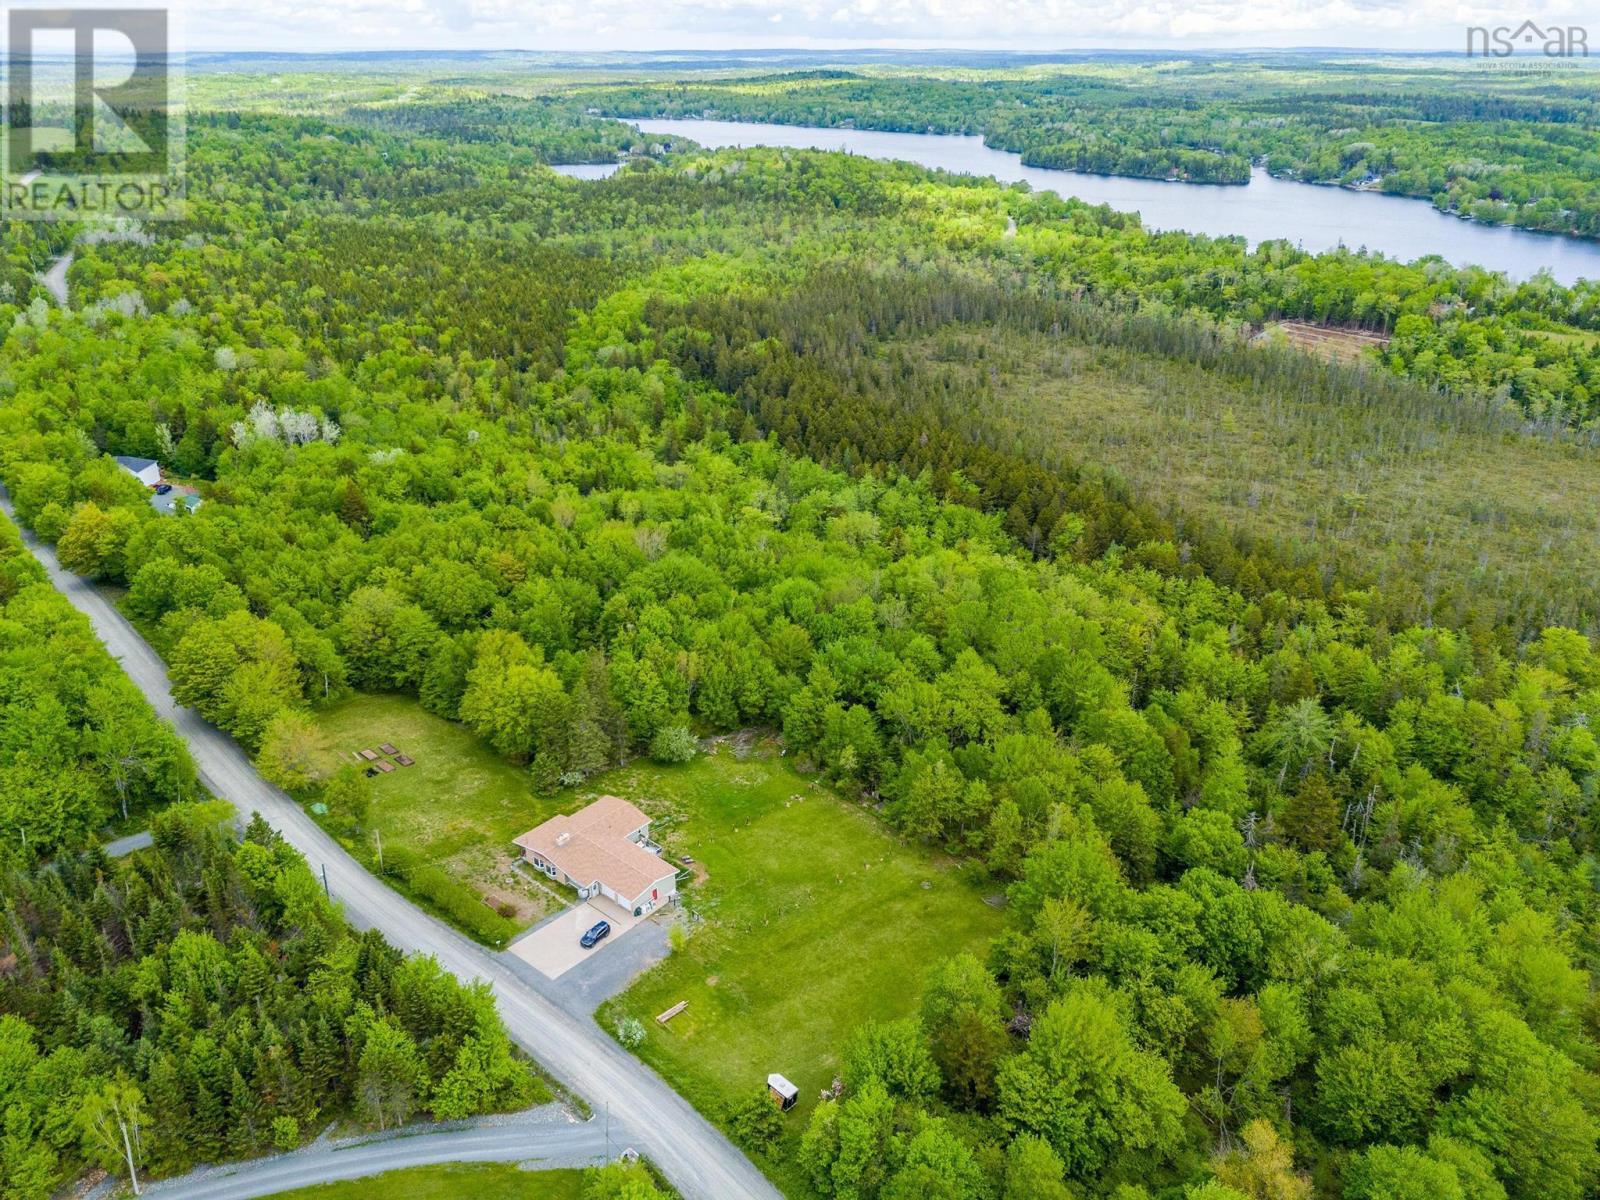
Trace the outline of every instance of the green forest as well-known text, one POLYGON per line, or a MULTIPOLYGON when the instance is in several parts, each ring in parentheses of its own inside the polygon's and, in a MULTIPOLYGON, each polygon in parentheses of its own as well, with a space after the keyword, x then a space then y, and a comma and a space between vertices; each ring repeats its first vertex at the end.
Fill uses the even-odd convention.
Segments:
POLYGON ((1438 209, 1475 220, 1589 237, 1600 237, 1599 120, 1591 79, 1569 73, 1489 73, 1458 61, 1348 60, 1309 64, 1304 55, 1200 60, 994 72, 948 71, 933 77, 903 70, 820 70, 707 81, 689 78, 573 89, 574 97, 617 116, 696 116, 897 131, 980 134, 993 147, 1021 153, 1025 165, 1216 184, 1247 183, 1253 161, 1277 174, 1317 183, 1370 188, 1430 200, 1438 209))
POLYGON ((530 1103, 548 1091, 514 1055, 486 986, 465 989, 429 958, 404 958, 375 934, 354 935, 343 922, 302 859, 258 819, 238 843, 217 830, 215 806, 169 807, 153 821, 155 845, 148 857, 111 862, 96 848, 26 873, 13 868, 4 878, 3 940, 8 953, 0 980, 0 1098, 6 1117, 0 1153, 6 1197, 42 1198, 90 1164, 121 1174, 174 1174, 201 1164, 294 1148, 336 1118, 356 1118, 379 1129, 401 1125, 419 1113, 446 1120, 530 1103))
MULTIPOLYGON (((1551 196, 1574 231, 1597 234, 1592 99, 1558 88, 1475 98, 1422 70, 1364 93, 1334 65, 1316 93, 1266 66, 1182 70, 1131 105, 1119 71, 940 79, 834 72, 718 80, 404 84, 407 97, 276 113, 255 80, 210 81, 189 123, 189 214, 183 222, 77 244, 66 308, 32 282, 73 234, 8 227, 0 349, 0 474, 21 522, 117 601, 166 660, 175 696, 227 732, 351 846, 368 836, 360 774, 315 769, 316 714, 359 693, 396 693, 469 730, 544 790, 570 789, 632 757, 689 758, 697 737, 756 729, 897 837, 951 859, 1003 898, 1004 930, 986 950, 927 963, 913 1018, 864 1025, 839 1047, 840 1080, 795 1138, 765 1098, 705 1112, 798 1195, 858 1200, 1582 1200, 1600 1185, 1599 669, 1592 455, 1600 404, 1600 284, 1513 283, 1489 272, 1143 231, 1135 217, 986 182, 826 153, 654 146, 611 118, 649 111, 976 132, 1045 163, 1226 180, 1259 158, 1314 179, 1380 172, 1385 187, 1539 228, 1551 196), (1080 430, 1136 404, 1251 443, 1248 477, 1221 452, 1139 474, 1080 430), (1387 349, 1343 366, 1252 337, 1281 317, 1392 334, 1387 349), (1534 130, 1496 199, 1434 171, 1507 125, 1534 130), (109 455, 153 457, 204 501, 164 516, 109 455), (544 164, 616 158, 630 162, 608 180, 568 180, 544 164), (1439 109, 1425 129, 1391 119, 1411 87, 1439 109), (1503 495, 1450 467, 1492 461, 1503 495), (1371 148, 1329 151, 1329 123, 1371 148), (1557 498, 1515 501, 1535 481, 1557 498)), ((188 758, 5 527, 0 530, 0 1102, 5 1200, 39 1197, 92 1163, 124 1171, 118 1122, 140 1113, 143 1168, 157 1173, 298 1144, 326 1117, 381 1125, 523 1105, 546 1093, 496 1021, 489 996, 340 923, 302 860, 259 821, 238 841, 218 833, 188 758), (113 863, 96 842, 153 822, 153 849, 113 863)))
POLYGON ((196 796, 195 772, 185 749, 169 728, 160 723, 131 683, 96 640, 87 623, 47 581, 41 568, 25 550, 14 526, 0 519, 0 753, 0 856, 24 863, 87 846, 101 829, 118 822, 141 821, 152 809, 196 796))

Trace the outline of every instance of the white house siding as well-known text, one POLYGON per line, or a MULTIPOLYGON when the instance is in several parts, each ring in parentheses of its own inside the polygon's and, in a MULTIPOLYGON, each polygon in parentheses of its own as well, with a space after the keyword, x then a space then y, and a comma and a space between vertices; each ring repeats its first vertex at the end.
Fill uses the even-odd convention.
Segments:
POLYGON ((644 905, 647 913, 663 907, 676 896, 676 871, 663 877, 631 901, 618 899, 618 903, 631 912, 644 905), (652 897, 652 890, 657 894, 652 897))
POLYGON ((119 466, 137 479, 147 487, 153 487, 161 483, 161 469, 159 463, 151 462, 136 470, 124 463, 118 462, 119 466))
POLYGON ((586 889, 594 890, 598 884, 598 893, 631 913, 635 908, 648 904, 647 912, 660 908, 671 901, 676 895, 676 871, 671 871, 655 882, 652 886, 631 899, 620 894, 609 886, 594 880, 582 881, 573 878, 557 867, 552 873, 551 865, 537 856, 529 854, 526 860, 539 872, 549 878, 557 879, 566 885, 580 892, 586 889))
POLYGON ((642 907, 647 914, 663 907, 674 899, 676 894, 676 871, 667 874, 636 896, 631 898, 620 894, 611 887, 598 881, 577 881, 558 869, 557 876, 569 886, 581 892, 588 888, 592 895, 597 886, 599 894, 630 913, 642 907))

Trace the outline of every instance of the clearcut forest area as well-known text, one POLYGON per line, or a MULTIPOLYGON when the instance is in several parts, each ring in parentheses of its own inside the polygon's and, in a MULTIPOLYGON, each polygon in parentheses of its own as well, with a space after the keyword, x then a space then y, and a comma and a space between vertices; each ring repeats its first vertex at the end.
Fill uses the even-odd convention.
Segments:
POLYGON ((188 78, 186 216, 133 229, 8 220, 0 255, 0 581, 0 1200, 45 1200, 105 1173, 118 1188, 362 1132, 563 1104, 648 1160, 558 1171, 447 1163, 287 1194, 693 1199, 696 1155, 753 1167, 790 1200, 1585 1200, 1600 1186, 1600 278, 1512 277, 1465 263, 1149 229, 1135 213, 904 161, 789 147, 714 148, 628 123, 667 116, 981 138, 1033 166, 1236 191, 1260 175, 1584 253, 1600 243, 1600 119, 1594 69, 1489 73, 1448 58, 1280 55, 724 59, 537 55, 205 56, 188 78), (512 839, 611 796, 637 806, 674 897, 614 912, 512 839), (110 601, 164 662, 173 697, 241 747, 299 825, 289 831, 208 792, 210 743, 97 640, 85 597, 110 601), (356 921, 318 869, 341 848, 391 893, 462 934, 436 959, 356 921), (573 883, 621 927, 562 978, 512 958, 528 931, 582 916, 573 883), (684 1157, 657 1162, 651 1114, 595 1101, 655 1075, 683 1099, 684 1157), (587 1046, 593 1076, 539 1062, 526 1013, 587 1046))

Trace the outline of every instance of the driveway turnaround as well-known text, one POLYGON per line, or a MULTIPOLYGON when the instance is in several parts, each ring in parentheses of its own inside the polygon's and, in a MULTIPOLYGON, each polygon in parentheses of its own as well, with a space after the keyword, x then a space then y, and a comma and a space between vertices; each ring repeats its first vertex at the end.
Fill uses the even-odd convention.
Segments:
MULTIPOLYGON (((443 968, 465 981, 484 980, 492 986, 502 1018, 514 1040, 555 1077, 628 1132, 629 1143, 651 1158, 684 1195, 694 1200, 780 1199, 780 1193, 725 1136, 713 1127, 663 1081, 591 1022, 579 1021, 521 979, 495 955, 429 915, 375 879, 314 822, 290 797, 266 782, 234 740, 174 701, 161 659, 108 600, 87 582, 61 568, 53 552, 24 530, 24 539, 55 585, 89 619, 95 631, 160 716, 170 721, 188 744, 204 785, 215 795, 230 800, 244 817, 258 811, 308 862, 356 928, 375 928, 401 950, 433 955, 443 968)), ((9 497, 0 488, 0 512, 15 520, 9 497)))
POLYGON ((577 965, 602 954, 642 920, 609 901, 598 899, 579 903, 544 922, 509 947, 508 952, 532 966, 547 978, 555 979, 577 965), (582 947, 579 939, 587 930, 603 919, 611 925, 611 933, 590 949, 582 947))
POLYGON ((599 1164, 624 1146, 613 1136, 608 1143, 603 1116, 580 1121, 556 1104, 524 1112, 487 1118, 435 1129, 410 1127, 388 1134, 318 1142, 290 1153, 199 1170, 188 1175, 146 1185, 142 1194, 161 1200, 247 1200, 317 1184, 362 1178, 402 1168, 461 1162, 513 1162, 544 1169, 585 1167, 599 1164))

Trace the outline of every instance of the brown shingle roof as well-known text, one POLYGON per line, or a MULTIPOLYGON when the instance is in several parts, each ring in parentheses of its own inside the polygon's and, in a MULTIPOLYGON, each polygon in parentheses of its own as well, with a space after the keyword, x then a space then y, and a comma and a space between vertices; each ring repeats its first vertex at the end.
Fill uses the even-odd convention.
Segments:
POLYGON ((589 806, 569 816, 559 814, 513 840, 515 844, 553 864, 572 879, 583 884, 599 881, 621 896, 635 898, 653 884, 675 872, 662 859, 627 839, 627 835, 650 822, 648 816, 631 803, 614 796, 602 796, 589 806))

